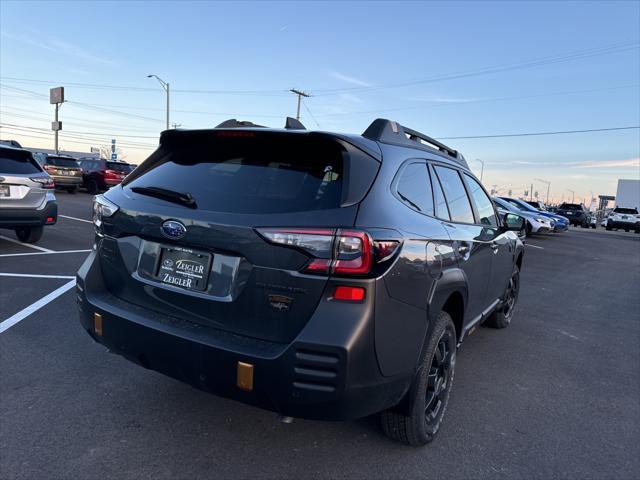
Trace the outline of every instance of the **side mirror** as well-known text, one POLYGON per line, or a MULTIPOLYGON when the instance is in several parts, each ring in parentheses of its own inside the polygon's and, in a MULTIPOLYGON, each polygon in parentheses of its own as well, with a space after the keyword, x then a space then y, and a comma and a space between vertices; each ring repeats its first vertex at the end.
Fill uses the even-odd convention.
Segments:
POLYGON ((510 213, 506 213, 503 217, 503 224, 506 230, 514 231, 518 232, 522 230, 524 226, 524 218, 516 214, 510 213))

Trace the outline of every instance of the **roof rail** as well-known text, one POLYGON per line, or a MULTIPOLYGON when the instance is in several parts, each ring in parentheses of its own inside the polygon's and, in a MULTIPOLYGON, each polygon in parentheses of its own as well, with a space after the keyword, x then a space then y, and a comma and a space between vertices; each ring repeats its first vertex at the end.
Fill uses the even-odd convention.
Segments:
POLYGON ((461 153, 424 134, 412 129, 405 127, 394 121, 379 118, 373 121, 361 136, 378 142, 414 148, 419 148, 429 151, 436 151, 447 156, 456 161, 465 167, 469 168, 467 162, 461 153))
POLYGON ((255 124, 249 121, 239 121, 235 119, 229 119, 219 124, 214 128, 237 128, 250 127, 267 128, 263 126, 255 124))

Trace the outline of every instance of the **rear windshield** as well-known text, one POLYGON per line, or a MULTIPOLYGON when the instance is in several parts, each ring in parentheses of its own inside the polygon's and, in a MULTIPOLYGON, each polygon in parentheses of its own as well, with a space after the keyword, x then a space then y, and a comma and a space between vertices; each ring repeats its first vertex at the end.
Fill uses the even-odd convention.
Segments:
POLYGON ((568 210, 581 210, 581 206, 580 204, 564 203, 558 208, 568 210))
POLYGON ((39 173, 42 171, 29 152, 8 150, 9 149, 0 149, 0 174, 28 174, 39 173))
POLYGON ((618 207, 614 209, 614 213, 629 214, 638 214, 638 213, 637 209, 633 208, 618 208, 618 207))
POLYGON ((314 138, 304 135, 250 135, 245 138, 219 137, 198 148, 193 145, 173 148, 162 156, 162 151, 158 152, 160 159, 139 167, 135 172, 142 172, 127 183, 127 187, 158 187, 191 194, 200 209, 231 213, 278 213, 330 209, 340 207, 343 184, 343 159, 347 154, 339 143, 321 138, 314 138))
POLYGON ((78 168, 79 166, 76 160, 71 158, 59 157, 48 157, 47 162, 49 164, 62 167, 67 167, 78 168))
POLYGON ((115 170, 120 172, 127 173, 131 172, 133 169, 131 165, 125 163, 117 162, 107 162, 106 165, 107 169, 115 170))

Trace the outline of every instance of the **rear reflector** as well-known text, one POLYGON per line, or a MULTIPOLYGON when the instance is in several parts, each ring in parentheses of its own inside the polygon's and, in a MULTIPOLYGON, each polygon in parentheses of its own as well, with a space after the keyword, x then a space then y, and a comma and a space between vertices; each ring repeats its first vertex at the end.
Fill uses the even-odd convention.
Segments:
POLYGON ((101 336, 103 335, 102 324, 102 315, 98 313, 94 313, 94 331, 97 336, 101 336))
POLYGON ((364 300, 365 296, 365 289, 361 287, 339 286, 335 290, 333 297, 335 300, 352 301, 360 301, 364 300))
POLYGON ((253 391, 253 370, 254 366, 252 364, 241 362, 237 362, 237 386, 241 389, 247 391, 253 391))

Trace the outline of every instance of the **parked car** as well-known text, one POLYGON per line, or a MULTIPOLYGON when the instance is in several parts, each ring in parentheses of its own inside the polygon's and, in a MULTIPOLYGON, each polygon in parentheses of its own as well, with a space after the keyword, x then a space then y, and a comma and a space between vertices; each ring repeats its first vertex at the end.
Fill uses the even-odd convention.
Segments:
POLYGON ((119 184, 132 171, 134 167, 127 163, 119 161, 114 161, 89 157, 84 157, 78 160, 83 172, 83 185, 90 194, 95 194, 108 189, 119 184))
POLYGON ((19 241, 31 243, 36 242, 42 237, 44 225, 54 225, 57 220, 57 204, 54 193, 54 181, 35 160, 29 151, 4 144, 0 144, 0 228, 14 230, 19 241))
POLYGON ((81 169, 75 158, 65 155, 58 155, 42 153, 35 153, 34 156, 38 162, 53 179, 57 188, 65 190, 70 193, 75 194, 82 184, 82 174, 81 169))
POLYGON ((524 226, 520 217, 509 213, 499 218, 487 193, 459 153, 425 135, 384 119, 375 120, 361 136, 307 131, 296 121, 288 118, 286 129, 269 129, 231 120, 212 130, 168 130, 161 134, 159 149, 118 186, 95 198, 93 219, 97 244, 76 275, 81 326, 97 341, 133 361, 219 395, 279 412, 283 416, 331 420, 355 419, 382 411, 382 429, 392 438, 415 446, 430 442, 437 433, 447 407, 453 381, 457 347, 481 322, 501 329, 511 324, 518 295, 524 248, 516 233, 524 226))
MULTIPOLYGON (((531 204, 534 202, 530 202, 519 199, 507 197, 500 197, 505 201, 512 204, 512 205, 521 210, 529 212, 552 219, 554 222, 553 232, 563 232, 568 230, 569 226, 569 221, 566 217, 550 212, 545 209, 541 209, 531 204)), ((536 203, 543 206, 542 202, 535 202, 536 203)))
POLYGON ((505 210, 509 211, 523 217, 526 221, 525 227, 527 236, 537 234, 547 234, 553 232, 555 225, 555 221, 538 213, 535 213, 528 210, 521 209, 517 206, 507 201, 500 197, 493 197, 492 200, 499 206, 505 210))
POLYGON ((522 200, 537 210, 542 211, 548 211, 548 209, 545 204, 544 202, 540 201, 526 200, 522 200))
POLYGON ((562 203, 558 208, 556 213, 560 215, 564 216, 569 219, 570 224, 576 226, 581 226, 587 229, 590 223, 589 216, 590 216, 589 212, 583 204, 571 203, 562 203))
POLYGON ((627 232, 633 229, 636 233, 640 233, 640 215, 636 208, 629 208, 615 207, 606 219, 606 230, 614 230, 623 229, 627 232))

